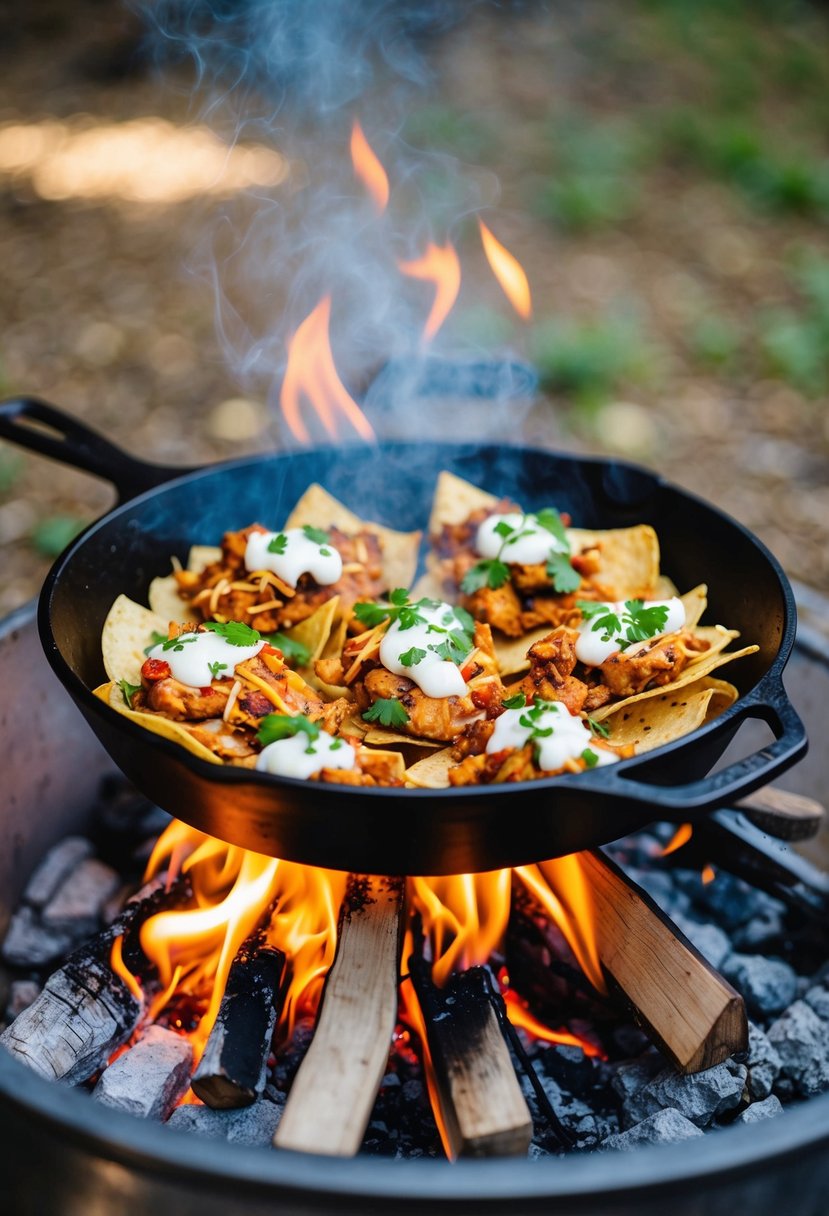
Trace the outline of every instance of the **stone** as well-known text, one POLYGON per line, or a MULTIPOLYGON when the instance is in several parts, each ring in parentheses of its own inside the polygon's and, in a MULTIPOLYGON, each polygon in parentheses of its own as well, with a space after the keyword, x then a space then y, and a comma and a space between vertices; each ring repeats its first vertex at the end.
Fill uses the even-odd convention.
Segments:
POLYGON ((753 1104, 738 1115, 734 1121, 735 1124, 752 1124, 783 1113, 783 1107, 779 1099, 772 1094, 764 1100, 753 1104))
POLYGON ((740 952, 766 952, 770 949, 774 950, 774 943, 779 943, 784 933, 784 909, 765 907, 747 923, 738 927, 733 934, 732 941, 734 950, 740 952))
POLYGON ((110 1107, 135 1116, 165 1121, 188 1087, 193 1063, 193 1048, 188 1040, 172 1031, 154 1025, 149 1028, 137 1044, 116 1059, 102 1074, 93 1092, 93 1098, 110 1107))
POLYGON ((42 989, 40 984, 32 980, 16 980, 11 983, 8 1002, 6 1007, 5 1018, 7 1023, 11 1022, 33 1003, 39 995, 42 989))
POLYGON ((786 1011, 768 1030, 768 1038, 778 1053, 782 1064, 782 1075, 793 1083, 797 1092, 804 1097, 813 1096, 829 1088, 829 1059, 827 1055, 827 1028, 812 1007, 802 999, 793 1003, 786 1011))
POLYGON ((753 1023, 749 1022, 748 1076, 747 1081, 749 1095, 755 1102, 766 1098, 771 1094, 774 1083, 781 1071, 782 1063, 778 1053, 762 1029, 753 1023))
POLYGON ((739 1105, 748 1071, 744 1065, 738 1065, 731 1071, 724 1063, 695 1074, 683 1075, 668 1067, 628 1098, 623 1107, 623 1120, 628 1128, 635 1125, 658 1111, 673 1108, 699 1127, 704 1127, 723 1114, 739 1105))
POLYGON ((31 876, 23 893, 22 901, 38 909, 46 905, 75 867, 92 855, 94 845, 87 839, 80 836, 67 836, 48 851, 31 876))
POLYGON ((693 945, 714 968, 718 969, 732 949, 731 942, 723 930, 713 924, 696 922, 684 916, 674 916, 674 920, 677 926, 693 945))
POLYGON ((21 906, 12 916, 2 949, 2 958, 13 966, 25 968, 34 967, 44 967, 64 957, 80 940, 88 935, 85 929, 77 930, 44 926, 36 912, 31 907, 21 906))
POLYGON ((167 1122, 167 1126, 174 1129, 235 1143, 259 1146, 270 1146, 284 1107, 264 1098, 247 1107, 229 1110, 214 1110, 205 1106, 190 1104, 176 1107, 167 1122))
POLYGON ((623 1102, 637 1093, 657 1074, 664 1065, 664 1059, 655 1051, 649 1051, 637 1059, 619 1064, 611 1083, 613 1089, 623 1102))
POLYGON ((782 960, 754 955, 733 954, 723 961, 721 969, 723 974, 744 997, 749 1012, 755 1016, 770 1015, 780 1013, 796 999, 797 977, 793 969, 782 960))
POLYGON ((42 910, 42 920, 44 925, 51 928, 68 929, 84 927, 85 933, 91 934, 99 927, 103 908, 107 901, 121 885, 121 878, 114 869, 95 858, 87 858, 76 866, 42 910))
POLYGON ((674 1143, 702 1136, 703 1132, 674 1108, 666 1108, 657 1112, 625 1131, 608 1137, 599 1147, 601 1151, 628 1151, 642 1146, 674 1143))
POLYGON ((803 998, 806 1002, 817 1014, 823 1021, 829 1021, 829 990, 822 985, 813 985, 807 989, 803 998))

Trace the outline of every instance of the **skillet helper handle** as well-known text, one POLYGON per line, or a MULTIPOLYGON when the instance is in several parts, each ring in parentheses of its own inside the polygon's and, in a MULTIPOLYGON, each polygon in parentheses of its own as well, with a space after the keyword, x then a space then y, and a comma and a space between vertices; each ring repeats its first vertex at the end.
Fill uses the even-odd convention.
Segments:
POLYGON ((713 732, 732 728, 735 718, 740 723, 751 718, 765 721, 775 734, 774 742, 704 778, 678 785, 663 785, 637 779, 638 774, 647 771, 649 756, 608 768, 589 770, 579 776, 580 788, 591 784, 597 794, 652 805, 655 815, 670 820, 729 806, 770 781, 789 767, 806 752, 808 743, 803 723, 788 698, 777 673, 770 673, 747 698, 737 713, 715 724, 713 732))
POLYGON ((192 470, 158 465, 138 460, 68 413, 38 398, 18 397, 0 402, 0 437, 31 451, 92 474, 114 484, 121 503, 192 470))

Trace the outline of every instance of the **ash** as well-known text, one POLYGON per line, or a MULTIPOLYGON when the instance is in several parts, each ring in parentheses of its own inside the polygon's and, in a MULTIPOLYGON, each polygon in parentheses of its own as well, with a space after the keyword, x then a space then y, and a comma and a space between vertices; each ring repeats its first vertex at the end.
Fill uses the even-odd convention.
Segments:
MULTIPOLYGON (((721 870, 710 883, 661 852, 672 830, 664 824, 614 845, 611 856, 744 997, 750 1020, 748 1052, 688 1077, 676 1071, 614 1000, 596 995, 582 974, 561 935, 518 890, 502 957, 492 959, 492 972, 508 971, 511 986, 546 1025, 567 1030, 600 1053, 592 1056, 579 1047, 554 1045, 519 1034, 524 1049, 512 1057, 535 1123, 530 1156, 536 1158, 572 1151, 618 1151, 698 1137, 724 1127, 779 1116, 787 1104, 804 1101, 829 1088, 829 947, 825 930, 816 920, 721 870)), ((69 836, 52 848, 30 878, 3 945, 0 986, 5 1028, 37 998, 48 978, 81 943, 113 921, 136 888, 153 843, 170 819, 116 778, 105 781, 86 836, 69 836)), ((414 1038, 400 1024, 361 1150, 364 1154, 398 1158, 441 1157, 442 1151, 414 1038)), ((270 1060, 265 1092, 251 1107, 220 1111, 188 1102, 150 1114, 187 1133, 255 1145, 269 1146, 295 1075, 314 1032, 309 1019, 298 1022, 292 1041, 270 1060)), ((83 1083, 100 1100, 107 1098, 101 1070, 83 1083)))

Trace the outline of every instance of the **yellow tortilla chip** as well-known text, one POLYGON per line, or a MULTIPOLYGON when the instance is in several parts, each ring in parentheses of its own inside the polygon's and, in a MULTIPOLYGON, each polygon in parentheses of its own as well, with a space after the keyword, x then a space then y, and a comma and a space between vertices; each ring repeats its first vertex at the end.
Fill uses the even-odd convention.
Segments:
POLYGON ((117 712, 134 721, 150 732, 179 744, 185 748, 193 755, 214 764, 223 764, 222 759, 189 734, 184 725, 159 715, 130 709, 125 702, 122 692, 117 683, 111 682, 95 688, 94 694, 117 712))
POLYGON ((429 534, 434 535, 440 532, 443 526, 464 522, 472 512, 482 508, 492 510, 500 500, 496 496, 445 470, 438 474, 428 527, 429 534))
POLYGON ((339 605, 339 595, 325 602, 308 617, 290 630, 284 631, 284 636, 306 647, 311 653, 309 666, 322 655, 331 635, 339 605))
POLYGON ((432 789, 440 789, 449 787, 448 770, 455 763, 451 754, 451 749, 445 748, 418 761, 406 770, 405 776, 407 784, 421 788, 432 789))
POLYGON ((376 776, 378 771, 390 769, 392 778, 403 780, 405 776, 405 763, 402 755, 396 752, 376 750, 362 753, 360 766, 363 771, 376 776))
POLYGON ((599 552, 599 563, 597 571, 591 575, 591 581, 600 586, 609 599, 652 598, 654 589, 660 576, 660 550, 656 532, 650 525, 640 524, 629 528, 600 530, 568 529, 567 534, 572 553, 576 555, 595 549, 599 552))
POLYGON ((592 712, 591 717, 600 722, 627 709, 630 705, 683 688, 707 676, 713 671, 730 662, 760 650, 756 644, 733 652, 711 654, 707 651, 701 659, 688 665, 681 675, 670 684, 643 692, 602 707, 592 712))
MULTIPOLYGON (((153 611, 167 620, 182 623, 191 620, 193 615, 189 603, 180 596, 177 581, 174 574, 154 578, 150 585, 148 597, 150 606, 153 611)), ((186 569, 194 573, 201 573, 207 566, 221 559, 221 548, 217 546, 197 545, 190 548, 186 569)))
POLYGON ((396 732, 392 730, 380 727, 371 727, 364 736, 364 742, 374 746, 390 746, 398 744, 410 745, 425 749, 440 748, 444 746, 443 742, 426 739, 396 732))
POLYGON ((121 679, 133 684, 140 684, 140 671, 146 657, 144 650, 153 644, 153 632, 160 633, 167 637, 169 620, 120 594, 113 604, 104 623, 101 642, 104 667, 110 680, 117 684, 121 679))
POLYGON ((373 533, 379 538, 382 547, 384 580, 388 589, 410 586, 416 572, 421 535, 419 531, 407 533, 397 531, 359 517, 317 483, 312 483, 301 497, 289 515, 284 525, 286 529, 310 525, 319 528, 335 526, 344 532, 352 534, 364 529, 373 533))
MULTIPOLYGON (((685 629, 696 631, 696 627, 704 612, 707 605, 707 588, 706 584, 701 584, 679 597, 685 609, 685 629)), ((657 598, 671 598, 671 596, 660 594, 657 598)), ((676 595, 676 590, 671 594, 676 595)))
POLYGON ((633 744, 637 754, 642 754, 686 735, 714 718, 737 699, 738 691, 734 686, 724 681, 708 678, 703 678, 685 686, 682 690, 663 691, 636 706, 630 705, 623 714, 612 716, 610 721, 611 733, 609 742, 616 746, 633 744))
POLYGON ((669 599, 675 596, 679 596, 679 591, 674 582, 666 575, 660 574, 656 581, 653 590, 653 598, 658 599, 669 599))
POLYGON ((186 568, 193 573, 200 573, 209 565, 213 564, 221 559, 222 551, 220 546, 208 545, 195 545, 190 548, 186 568))

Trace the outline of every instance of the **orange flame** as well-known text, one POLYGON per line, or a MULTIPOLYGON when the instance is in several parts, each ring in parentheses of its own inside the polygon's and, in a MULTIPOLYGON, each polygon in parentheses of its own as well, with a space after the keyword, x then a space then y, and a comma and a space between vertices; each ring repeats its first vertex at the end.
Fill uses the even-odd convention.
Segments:
POLYGON ((523 319, 528 320, 532 317, 532 303, 530 287, 526 274, 519 262, 497 239, 479 217, 478 221, 485 254, 492 270, 502 289, 515 310, 523 319))
POLYGON ((526 1031, 534 1038, 555 1044, 580 1047, 587 1056, 604 1058, 600 1048, 588 1040, 575 1035, 568 1031, 554 1030, 548 1027, 531 1013, 525 1001, 511 988, 507 987, 502 994, 506 1006, 507 1016, 512 1025, 526 1031))
POLYGON ((365 416, 350 396, 338 376, 331 351, 329 332, 331 307, 331 296, 326 295, 299 327, 289 343, 287 364, 280 399, 284 416, 293 435, 302 443, 310 443, 310 434, 300 414, 301 398, 306 398, 314 408, 328 434, 333 438, 337 436, 336 410, 344 417, 364 440, 371 443, 375 438, 373 430, 365 416))
POLYGON ((700 877, 703 884, 707 885, 714 881, 716 877, 716 871, 714 867, 707 863, 702 869, 700 877))
POLYGON ((359 121, 355 119, 353 123, 350 148, 355 174, 362 182, 372 199, 378 214, 382 214, 387 205, 389 197, 389 184, 387 175, 381 163, 368 142, 359 121))
POLYGON ((458 256, 453 246, 449 243, 442 247, 430 243, 423 258, 397 263, 401 272, 413 278, 433 283, 435 287, 435 299, 423 331, 422 340, 429 341, 434 338, 451 310, 459 293, 461 278, 461 268, 458 256))
POLYGON ((669 842, 662 850, 660 855, 664 857, 667 856, 683 847, 691 838, 693 833, 693 826, 689 823, 684 823, 679 826, 669 842))
POLYGON ((454 971, 485 963, 501 940, 506 929, 510 910, 511 870, 505 869, 488 873, 432 878, 414 878, 410 880, 411 902, 413 908, 421 915, 424 929, 430 940, 434 982, 442 987, 454 971))
POLYGON ((515 872, 561 931, 587 978, 599 992, 606 992, 606 985, 598 954, 597 942, 592 930, 594 919, 591 892, 577 853, 535 865, 516 868, 515 872))

